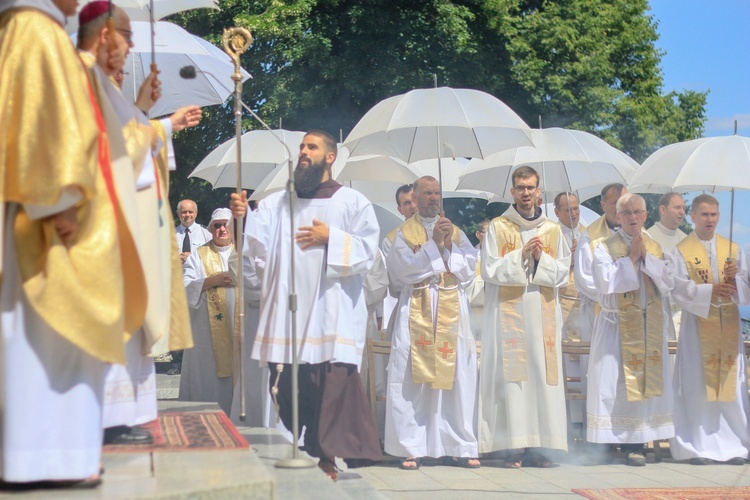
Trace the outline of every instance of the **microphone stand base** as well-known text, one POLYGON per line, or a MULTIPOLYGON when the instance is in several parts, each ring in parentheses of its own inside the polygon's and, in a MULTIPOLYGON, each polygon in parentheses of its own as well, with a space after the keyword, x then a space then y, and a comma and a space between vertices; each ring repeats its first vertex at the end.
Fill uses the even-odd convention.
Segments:
POLYGON ((316 463, 312 460, 308 458, 285 458, 277 461, 274 465, 276 468, 293 469, 297 469, 312 468, 316 466, 316 463))

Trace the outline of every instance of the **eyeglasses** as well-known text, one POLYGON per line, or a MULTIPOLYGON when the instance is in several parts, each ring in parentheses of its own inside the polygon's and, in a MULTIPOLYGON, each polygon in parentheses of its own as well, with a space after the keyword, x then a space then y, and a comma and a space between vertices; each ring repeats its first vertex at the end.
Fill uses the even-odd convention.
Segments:
POLYGON ((514 187, 515 191, 522 192, 531 192, 537 189, 539 187, 537 186, 523 186, 519 185, 514 187))
POLYGON ((227 222, 222 223, 218 222, 216 222, 212 224, 212 228, 215 230, 217 230, 223 227, 227 227, 227 222))
POLYGON ((642 210, 636 210, 634 211, 627 210, 619 212, 618 211, 618 215, 621 215, 625 217, 630 217, 634 215, 636 216, 640 216, 646 213, 646 211, 642 210))
POLYGON ((132 43, 133 33, 132 31, 124 29, 118 28, 115 29, 124 35, 123 36, 128 43, 132 43))

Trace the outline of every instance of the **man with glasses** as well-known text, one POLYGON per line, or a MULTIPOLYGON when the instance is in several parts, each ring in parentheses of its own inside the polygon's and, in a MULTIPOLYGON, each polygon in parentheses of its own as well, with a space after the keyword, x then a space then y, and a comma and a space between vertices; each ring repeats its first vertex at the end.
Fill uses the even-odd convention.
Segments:
POLYGON ((570 265, 570 251, 559 225, 546 218, 536 203, 539 196, 539 175, 532 167, 522 166, 513 172, 511 193, 514 203, 504 214, 491 222, 482 245, 481 274, 485 282, 485 301, 480 373, 480 409, 479 434, 480 452, 510 451, 505 463, 506 468, 535 467, 556 467, 547 452, 539 448, 567 450, 567 432, 560 344, 563 324, 558 296, 559 289, 567 284, 570 265))
POLYGON ((667 339, 671 321, 668 302, 661 298, 675 286, 672 264, 665 260, 661 246, 649 237, 643 228, 647 215, 646 202, 641 196, 627 193, 616 202, 617 219, 621 227, 611 236, 601 241, 594 251, 593 278, 601 308, 593 330, 587 393, 587 440, 596 443, 617 443, 626 455, 626 464, 632 466, 644 466, 646 462, 643 449, 646 442, 674 437, 673 397, 667 339))
POLYGON ((750 289, 746 265, 741 247, 716 234, 720 214, 718 199, 704 193, 693 200, 690 216, 696 230, 680 242, 672 254, 676 269, 675 284, 672 296, 683 309, 679 345, 675 367, 675 437, 670 443, 671 455, 677 460, 688 460, 695 465, 706 465, 715 461, 735 465, 744 465, 750 449, 750 429, 748 425, 750 410, 743 340, 739 308, 750 303, 750 289))
POLYGON ((230 261, 235 255, 230 229, 232 214, 228 208, 218 208, 213 213, 208 227, 212 237, 211 241, 197 248, 187 259, 184 266, 184 283, 191 312, 191 322, 195 346, 184 353, 178 400, 185 401, 206 401, 217 402, 226 415, 230 414, 233 392, 233 341, 235 310, 235 292, 236 270, 230 271, 230 261))

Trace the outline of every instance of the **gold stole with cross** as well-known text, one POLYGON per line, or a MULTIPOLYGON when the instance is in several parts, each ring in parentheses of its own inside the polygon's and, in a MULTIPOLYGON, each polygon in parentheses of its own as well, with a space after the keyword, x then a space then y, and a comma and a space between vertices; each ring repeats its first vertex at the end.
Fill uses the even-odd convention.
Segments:
MULTIPOLYGON (((214 355, 216 366, 216 377, 228 377, 233 375, 233 340, 230 328, 230 320, 225 287, 216 287, 205 290, 214 355)), ((206 277, 211 277, 224 271, 220 253, 212 241, 199 247, 197 251, 203 265, 206 277)), ((239 323, 235 322, 235 331, 239 323)))
MULTIPOLYGON (((738 365, 737 361, 740 330, 739 307, 733 302, 725 302, 717 307, 711 304, 708 318, 696 317, 697 321, 706 387, 707 401, 715 401, 724 402, 735 401, 738 365)), ((706 249, 693 232, 676 246, 686 263, 688 272, 691 280, 698 284, 711 284, 715 283, 709 256, 706 249)), ((717 256, 729 255, 729 241, 716 234, 717 256)), ((725 282, 723 266, 719 264, 719 282, 725 282)), ((732 258, 736 259, 738 249, 736 244, 732 244, 732 258)))
MULTIPOLYGON (((498 291, 499 315, 502 322, 500 330, 504 377, 507 382, 518 382, 528 380, 527 336, 523 308, 523 296, 526 292, 527 286, 499 286, 498 291)), ((558 361, 556 341, 556 308, 555 291, 553 287, 539 286, 542 314, 541 318, 545 357, 546 383, 553 386, 558 384, 558 361)), ((519 226, 506 217, 498 217, 493 220, 500 257, 523 247, 521 232, 519 226)), ((543 241, 544 252, 555 258, 561 234, 559 225, 546 219, 537 229, 537 235, 543 241)))
MULTIPOLYGON (((619 331, 624 372, 628 401, 641 401, 649 398, 661 396, 663 392, 663 324, 664 320, 661 297, 655 285, 649 276, 636 269, 642 276, 646 293, 646 309, 644 314, 640 289, 617 294, 619 331)), ((629 252, 627 245, 618 232, 601 241, 614 261, 628 256, 629 252)), ((661 247, 642 230, 642 235, 647 252, 659 259, 663 256, 661 247)))
MULTIPOLYGON (((580 321, 579 317, 580 309, 580 304, 579 293, 576 287, 573 268, 571 267, 569 274, 569 284, 559 290, 559 299, 563 317, 563 333, 566 339, 577 342, 580 341, 580 321)), ((580 231, 582 234, 586 229, 585 225, 579 223, 580 231)), ((571 362, 578 359, 578 355, 570 355, 571 362)))
MULTIPOLYGON (((456 276, 449 272, 444 272, 439 276, 436 320, 433 324, 432 305, 430 287, 431 277, 413 285, 409 310, 410 350, 412 365, 412 376, 415 383, 430 383, 433 389, 451 390, 455 376, 456 358, 456 347, 458 339, 459 317, 459 291, 456 276)), ((408 246, 416 253, 427 240, 428 235, 418 214, 416 214, 401 225, 400 229, 408 246)), ((454 225, 452 238, 453 245, 458 245, 460 241, 460 229, 454 225)), ((438 245, 441 253, 444 245, 438 245)))

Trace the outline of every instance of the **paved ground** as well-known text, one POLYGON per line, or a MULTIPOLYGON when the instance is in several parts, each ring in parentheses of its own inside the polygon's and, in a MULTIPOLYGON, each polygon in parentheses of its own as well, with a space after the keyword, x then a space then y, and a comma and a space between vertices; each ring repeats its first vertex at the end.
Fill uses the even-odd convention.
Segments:
MULTIPOLYGON (((438 461, 429 461, 418 471, 405 471, 398 468, 398 459, 391 457, 378 466, 341 472, 337 485, 328 485, 323 482, 321 488, 311 486, 309 480, 323 475, 316 468, 303 471, 284 471, 273 466, 277 458, 291 455, 291 446, 274 432, 266 429, 241 428, 266 467, 277 480, 278 498, 346 498, 369 499, 382 498, 407 499, 506 498, 550 498, 565 497, 581 498, 570 491, 575 488, 638 488, 750 486, 750 465, 742 466, 717 465, 697 466, 674 462, 667 457, 660 463, 655 463, 653 455, 649 455, 647 467, 627 467, 622 459, 616 459, 614 464, 585 467, 572 464, 570 457, 563 455, 557 457, 562 466, 552 469, 525 468, 517 470, 504 469, 502 458, 484 458, 482 468, 473 470, 442 466, 438 461)), ((159 375, 158 385, 163 395, 176 393, 179 377, 159 375)), ((339 466, 346 469, 342 461, 339 466)))

